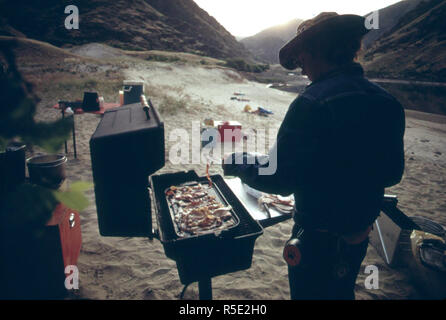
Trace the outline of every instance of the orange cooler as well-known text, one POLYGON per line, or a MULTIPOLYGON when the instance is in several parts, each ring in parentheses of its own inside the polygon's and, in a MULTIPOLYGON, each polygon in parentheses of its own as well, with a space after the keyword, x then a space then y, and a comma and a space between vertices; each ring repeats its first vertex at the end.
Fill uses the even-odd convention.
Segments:
POLYGON ((219 141, 222 142, 226 142, 230 141, 234 142, 238 142, 240 141, 242 137, 242 133, 241 132, 242 126, 239 122, 235 121, 216 121, 215 124, 218 130, 219 134, 219 141))

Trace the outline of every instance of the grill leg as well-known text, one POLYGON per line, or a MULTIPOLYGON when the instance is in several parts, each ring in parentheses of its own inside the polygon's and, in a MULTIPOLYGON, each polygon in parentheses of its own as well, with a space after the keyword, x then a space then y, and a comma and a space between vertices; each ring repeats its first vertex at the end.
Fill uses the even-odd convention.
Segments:
POLYGON ((72 129, 73 141, 74 157, 75 158, 77 159, 76 141, 75 122, 74 114, 74 112, 72 116, 73 118, 73 125, 72 129))
POLYGON ((206 278, 208 279, 204 279, 198 282, 199 292, 199 299, 202 300, 212 300, 212 282, 211 278, 206 278))
MULTIPOLYGON (((64 141, 65 150, 65 154, 68 155, 67 140, 64 141)), ((62 114, 62 118, 65 118, 65 113, 64 106, 61 106, 62 110, 61 112, 62 114)))

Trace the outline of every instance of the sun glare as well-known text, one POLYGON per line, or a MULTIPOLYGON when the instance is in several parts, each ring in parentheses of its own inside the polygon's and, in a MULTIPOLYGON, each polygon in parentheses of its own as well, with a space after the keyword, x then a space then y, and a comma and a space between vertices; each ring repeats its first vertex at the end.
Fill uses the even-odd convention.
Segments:
POLYGON ((201 8, 205 10, 230 32, 233 36, 245 37, 253 35, 269 27, 286 23, 294 19, 308 19, 313 17, 319 13, 325 11, 334 11, 340 14, 350 13, 364 15, 368 13, 385 7, 397 2, 399 0, 385 0, 363 1, 340 0, 336 1, 328 0, 313 0, 309 2, 305 1, 287 0, 212 0, 194 0, 201 8))

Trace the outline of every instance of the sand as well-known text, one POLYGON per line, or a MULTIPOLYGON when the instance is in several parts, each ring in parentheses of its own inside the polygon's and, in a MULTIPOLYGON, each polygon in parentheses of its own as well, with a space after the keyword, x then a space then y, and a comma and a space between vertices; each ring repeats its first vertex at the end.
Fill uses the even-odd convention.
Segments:
MULTIPOLYGON (((174 128, 184 128, 190 132, 191 122, 211 118, 218 120, 238 120, 246 128, 277 128, 296 95, 268 88, 263 84, 247 81, 236 72, 224 68, 151 62, 133 65, 123 71, 125 78, 145 80, 147 87, 146 95, 153 99, 155 106, 160 106, 167 95, 185 102, 185 107, 172 115, 163 115, 166 127, 166 149, 173 144, 167 138, 174 128), (268 118, 245 114, 241 111, 247 103, 255 109, 260 106, 273 111, 274 115, 268 118), (241 102, 229 100, 234 92, 244 93, 249 102, 241 102)), ((177 299, 183 287, 179 280, 175 262, 165 257, 161 243, 156 240, 151 241, 145 238, 108 238, 99 236, 94 191, 90 190, 87 194, 90 204, 88 208, 81 212, 82 248, 78 263, 80 274, 80 286, 79 297, 87 299, 177 299)), ((445 181, 446 163, 446 117, 429 115, 408 111, 405 141, 406 157, 406 170, 402 182, 387 192, 398 195, 401 209, 408 215, 421 215, 446 225, 445 181)), ((213 278, 213 294, 215 299, 289 299, 287 267, 282 257, 282 249, 290 234, 292 222, 287 221, 267 229, 256 242, 251 269, 213 278)), ((355 287, 357 299, 401 299, 419 298, 423 295, 413 286, 405 270, 389 268, 370 245, 355 287), (379 290, 367 290, 364 285, 365 276, 364 270, 367 265, 376 265, 379 270, 379 290)), ((92 181, 91 162, 89 151, 89 140, 100 120, 100 116, 86 114, 75 116, 78 158, 74 159, 70 142, 67 169, 69 181, 92 181)), ((175 165, 166 160, 166 165, 159 173, 193 169, 200 175, 204 175, 205 165, 175 165)), ((38 109, 38 119, 48 120, 60 117, 58 111, 50 109, 50 101, 44 99, 38 109)), ((185 293, 185 299, 198 299, 198 289, 196 284, 192 284, 185 293)), ((211 174, 223 174, 218 165, 211 168, 211 174)))

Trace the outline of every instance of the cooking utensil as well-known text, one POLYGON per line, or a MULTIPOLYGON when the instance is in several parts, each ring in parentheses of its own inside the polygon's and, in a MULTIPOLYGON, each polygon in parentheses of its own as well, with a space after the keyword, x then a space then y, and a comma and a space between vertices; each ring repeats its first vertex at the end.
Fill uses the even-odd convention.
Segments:
POLYGON ((66 178, 66 174, 65 165, 67 161, 67 157, 62 154, 54 154, 52 155, 38 155, 27 159, 27 163, 30 179, 31 182, 42 186, 54 189, 58 189, 66 178))
POLYGON ((267 218, 271 218, 271 214, 268 206, 266 203, 264 203, 262 204, 267 214, 267 218))

